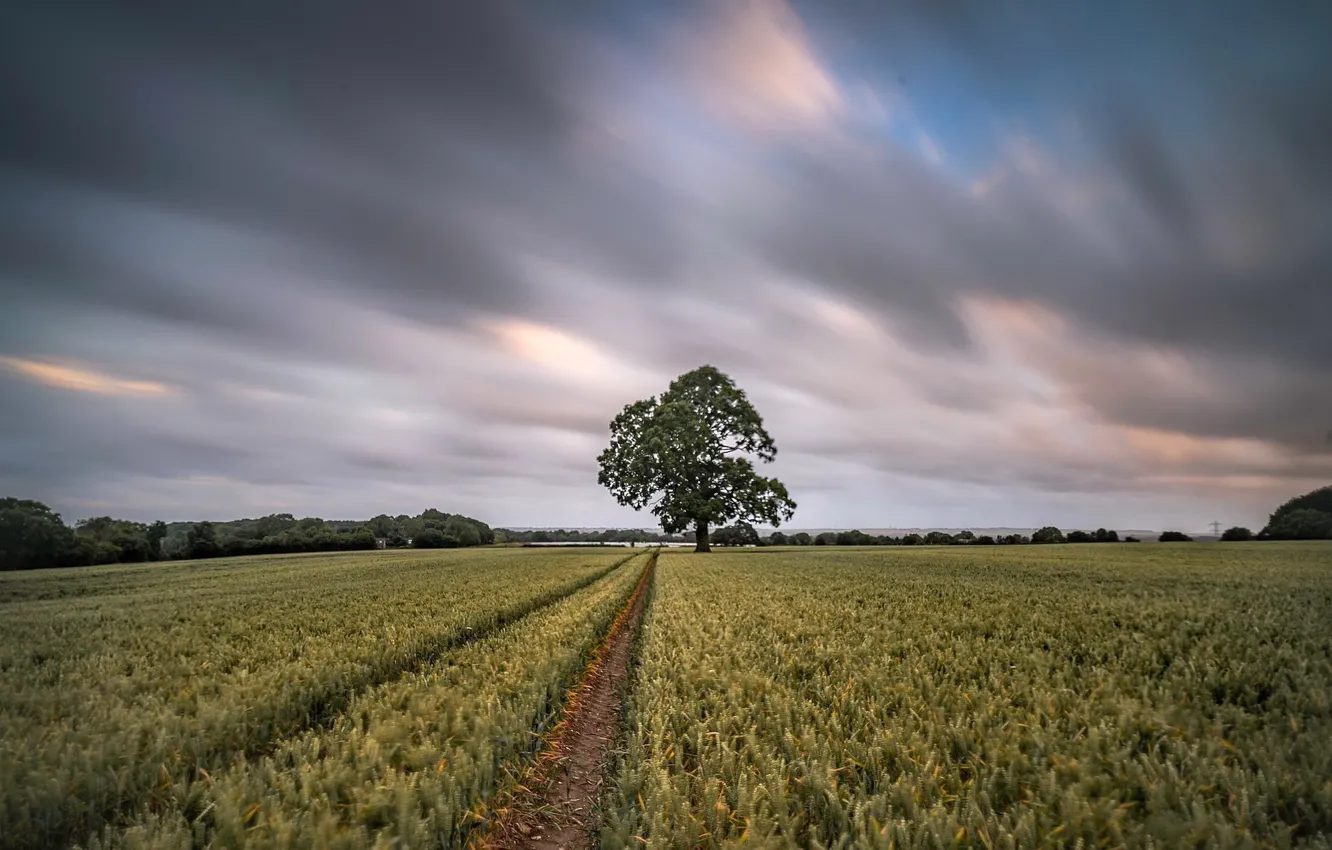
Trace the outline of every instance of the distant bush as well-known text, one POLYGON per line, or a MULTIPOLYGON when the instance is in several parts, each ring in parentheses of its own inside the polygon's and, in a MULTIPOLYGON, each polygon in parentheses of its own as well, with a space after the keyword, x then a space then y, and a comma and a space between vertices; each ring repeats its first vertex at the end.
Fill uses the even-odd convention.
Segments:
POLYGON ((1250 529, 1236 526, 1226 529, 1222 534, 1220 540, 1226 542, 1231 542, 1248 541, 1253 538, 1253 534, 1250 529))
POLYGON ((1159 542, 1192 542, 1193 538, 1186 534, 1176 531, 1164 531, 1158 538, 1159 542))
POLYGON ((740 521, 732 525, 719 528, 712 534, 711 543, 720 546, 755 546, 760 544, 760 538, 754 527, 748 522, 740 521))
POLYGON ((1124 538, 1124 542, 1129 543, 1137 543, 1141 541, 1138 538, 1133 536, 1127 536, 1124 538))
POLYGON ((1040 529, 1033 533, 1030 540, 1034 544, 1049 544, 1062 543, 1066 542, 1063 534, 1059 528, 1051 526, 1047 526, 1040 529))
POLYGON ((996 541, 995 538, 989 535, 981 535, 976 540, 976 545, 996 545, 996 541))
POLYGON ((1087 532, 1079 530, 1075 530, 1069 532, 1066 538, 1067 543, 1091 543, 1095 541, 1093 535, 1087 532))
POLYGON ((412 540, 412 545, 414 548, 425 549, 444 548, 447 543, 444 533, 438 529, 431 527, 427 527, 415 535, 412 540))

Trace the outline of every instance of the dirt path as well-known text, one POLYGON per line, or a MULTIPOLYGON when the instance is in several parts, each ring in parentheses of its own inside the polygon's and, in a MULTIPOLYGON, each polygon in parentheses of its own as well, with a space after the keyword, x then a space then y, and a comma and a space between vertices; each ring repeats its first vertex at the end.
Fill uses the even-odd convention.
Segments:
POLYGON ((634 636, 644 613, 657 559, 655 550, 630 600, 612 624, 602 645, 598 648, 581 681, 569 695, 563 718, 553 731, 550 742, 518 785, 518 789, 499 812, 486 838, 476 845, 489 850, 548 850, 590 847, 596 830, 596 806, 602 794, 612 748, 617 738, 629 676, 629 661, 634 636))

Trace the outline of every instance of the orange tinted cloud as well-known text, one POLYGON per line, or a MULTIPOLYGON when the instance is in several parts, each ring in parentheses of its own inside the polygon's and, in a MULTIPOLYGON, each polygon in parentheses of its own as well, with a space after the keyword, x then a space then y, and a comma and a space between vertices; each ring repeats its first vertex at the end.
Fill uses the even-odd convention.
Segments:
POLYGON ((707 98, 726 115, 746 123, 764 126, 825 120, 842 108, 842 92, 808 44, 800 18, 781 0, 736 0, 717 4, 711 32, 694 45, 687 57, 701 75, 707 98))
POLYGON ((106 395, 127 396, 169 396, 177 392, 171 387, 160 382, 129 380, 120 378, 79 365, 13 357, 0 357, 0 365, 17 375, 34 383, 62 389, 106 395))

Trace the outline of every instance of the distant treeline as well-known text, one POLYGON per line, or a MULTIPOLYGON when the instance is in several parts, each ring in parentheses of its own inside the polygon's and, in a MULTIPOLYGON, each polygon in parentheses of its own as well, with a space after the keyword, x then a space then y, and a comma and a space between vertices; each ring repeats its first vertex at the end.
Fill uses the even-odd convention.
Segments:
MULTIPOLYGON (((1058 528, 1050 526, 1039 529, 1030 536, 1020 534, 996 535, 977 535, 967 529, 954 534, 941 531, 931 531, 924 534, 911 533, 900 536, 866 534, 858 530, 840 531, 826 531, 813 536, 805 531, 788 535, 779 531, 763 537, 751 525, 743 522, 717 529, 711 536, 711 544, 719 546, 825 546, 830 545, 853 546, 976 545, 1019 545, 1065 543, 1121 542, 1121 538, 1115 530, 1098 529, 1094 532, 1072 531, 1066 535, 1058 528)), ((1137 542, 1136 538, 1126 536, 1122 542, 1137 542)))
MULTIPOLYGON (((382 514, 368 520, 334 521, 281 514, 223 522, 140 523, 103 516, 78 521, 72 528, 44 503, 8 497, 0 500, 0 570, 7 570, 217 557, 234 555, 342 551, 385 547, 446 548, 505 543, 693 543, 693 532, 676 535, 656 533, 639 529, 497 531, 470 517, 429 509, 416 516, 382 514)), ((979 535, 967 530, 954 534, 938 531, 897 536, 867 534, 857 530, 786 534, 778 530, 764 538, 748 523, 739 523, 714 530, 710 541, 717 546, 772 545, 1004 545, 1137 542, 1132 536, 1122 538, 1113 530, 1063 532, 1051 525, 1031 534, 979 535)), ((1332 539, 1332 489, 1331 485, 1289 500, 1272 513, 1267 525, 1256 534, 1244 527, 1229 528, 1221 536, 1221 541, 1312 539, 1332 539)), ((1179 531, 1166 531, 1157 538, 1163 542, 1186 542, 1192 539, 1179 531)))
POLYGON ((549 544, 560 543, 593 545, 611 543, 648 544, 653 543, 694 543, 693 532, 679 535, 653 532, 641 529, 568 530, 560 529, 555 530, 543 529, 517 531, 498 527, 495 531, 495 541, 499 543, 532 544, 549 544))
POLYGON ((417 516, 378 516, 366 521, 329 521, 318 518, 297 519, 288 513, 224 522, 142 523, 103 517, 81 520, 71 528, 48 506, 38 501, 0 498, 0 570, 8 570, 218 557, 235 555, 362 550, 383 547, 449 548, 491 544, 496 538, 489 525, 466 516, 429 509, 417 516))
MULTIPOLYGON (((1048 526, 1034 531, 1031 536, 1012 534, 992 536, 963 531, 953 534, 940 531, 895 536, 866 534, 858 530, 823 532, 815 536, 803 532, 787 535, 777 530, 764 538, 747 522, 716 529, 711 538, 713 546, 805 545, 904 545, 1022 545, 1031 544, 1140 542, 1132 535, 1121 538, 1116 531, 1099 528, 1094 531, 1073 530, 1066 534, 1056 527, 1048 526)), ((1256 534, 1247 528, 1237 526, 1227 529, 1219 538, 1224 542, 1266 540, 1332 539, 1332 485, 1289 500, 1273 512, 1267 525, 1256 534)), ((1191 542, 1193 538, 1179 531, 1164 531, 1157 537, 1159 542, 1191 542)))
POLYGON ((496 535, 485 522, 458 514, 450 514, 431 508, 416 516, 402 515, 395 517, 382 514, 365 521, 332 521, 315 518, 296 519, 292 514, 276 514, 254 519, 243 519, 222 523, 178 523, 168 526, 168 535, 163 545, 163 554, 169 558, 200 558, 237 555, 340 551, 406 547, 423 548, 459 548, 493 543, 496 535))

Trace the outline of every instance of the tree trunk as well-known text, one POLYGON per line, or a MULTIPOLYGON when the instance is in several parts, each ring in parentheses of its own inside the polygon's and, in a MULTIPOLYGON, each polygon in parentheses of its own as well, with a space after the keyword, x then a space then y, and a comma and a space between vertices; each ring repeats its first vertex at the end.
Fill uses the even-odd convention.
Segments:
POLYGON ((696 547, 694 551, 697 553, 710 553, 709 524, 705 521, 696 521, 696 527, 695 531, 696 539, 696 547))

